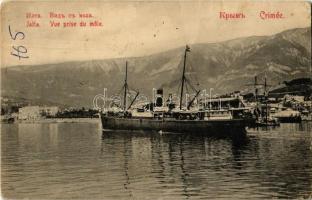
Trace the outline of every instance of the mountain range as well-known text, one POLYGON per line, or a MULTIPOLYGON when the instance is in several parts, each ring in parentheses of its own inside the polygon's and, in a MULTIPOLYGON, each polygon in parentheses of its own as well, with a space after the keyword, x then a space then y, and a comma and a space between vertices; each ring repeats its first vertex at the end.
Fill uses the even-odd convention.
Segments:
MULTIPOLYGON (((39 102, 43 104, 51 104, 76 107, 92 107, 92 100, 95 95, 103 92, 103 88, 108 88, 108 96, 120 92, 124 81, 126 60, 128 63, 128 83, 130 88, 150 97, 152 93, 152 88, 164 88, 165 94, 172 93, 178 93, 181 80, 184 51, 185 47, 179 47, 168 51, 141 57, 119 58, 100 60, 76 61, 70 62, 25 66, 14 66, 1 68, 1 97, 26 99, 30 102, 39 102)), ((222 42, 193 44, 189 45, 191 50, 187 53, 186 68, 186 77, 195 88, 204 89, 214 88, 213 93, 223 94, 237 90, 246 91, 251 91, 255 76, 258 76, 258 81, 263 82, 266 76, 269 85, 273 86, 292 79, 311 76, 311 27, 287 30, 271 36, 255 36, 240 38, 222 42)))

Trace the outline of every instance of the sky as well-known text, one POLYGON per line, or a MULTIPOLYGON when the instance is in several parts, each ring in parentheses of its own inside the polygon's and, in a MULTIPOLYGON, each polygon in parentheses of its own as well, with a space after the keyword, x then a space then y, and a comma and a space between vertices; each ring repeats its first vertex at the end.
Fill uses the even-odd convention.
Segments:
POLYGON ((2 48, 1 55, 1 67, 20 65, 38 65, 48 63, 56 63, 69 61, 102 59, 122 57, 144 56, 182 46, 186 44, 219 42, 240 37, 252 36, 271 35, 288 29, 306 27, 310 26, 311 22, 310 4, 306 1, 203 1, 92 1, 62 1, 6 1, 1 3, 1 44, 2 48), (95 27, 63 27, 63 23, 72 21, 78 23, 96 21, 101 22, 103 26, 95 27), (233 13, 243 13, 246 17, 242 19, 228 19, 220 18, 220 12, 233 13), (261 19, 259 15, 261 11, 268 13, 283 13, 283 19, 261 19), (41 27, 27 27, 27 21, 37 21, 41 27), (64 14, 66 18, 50 18, 50 12, 57 14, 64 14), (41 18, 26 18, 27 13, 40 14, 41 18), (79 13, 90 13, 93 18, 79 18, 79 13), (51 27, 51 21, 60 22, 60 27, 51 27), (11 54, 17 54, 19 49, 19 55, 29 58, 21 58, 11 54), (68 18, 68 14, 75 14, 76 18, 68 18), (10 35, 9 26, 11 31, 10 35))

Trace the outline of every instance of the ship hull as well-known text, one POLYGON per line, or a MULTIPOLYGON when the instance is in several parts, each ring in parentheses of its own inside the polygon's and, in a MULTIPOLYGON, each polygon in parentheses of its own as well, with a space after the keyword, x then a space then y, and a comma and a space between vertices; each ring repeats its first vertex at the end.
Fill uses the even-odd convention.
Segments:
POLYGON ((185 120, 165 119, 143 118, 127 118, 109 117, 101 114, 101 120, 103 129, 118 130, 134 130, 171 132, 180 133, 184 133, 201 134, 217 136, 238 136, 245 135, 246 133, 244 120, 237 119, 221 120, 185 120))

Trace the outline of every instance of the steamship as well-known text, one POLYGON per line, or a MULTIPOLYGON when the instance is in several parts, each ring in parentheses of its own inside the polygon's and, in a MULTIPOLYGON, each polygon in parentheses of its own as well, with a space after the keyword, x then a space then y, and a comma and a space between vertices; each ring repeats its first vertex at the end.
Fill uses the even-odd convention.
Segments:
POLYGON ((185 86, 190 82, 185 75, 187 54, 191 49, 186 45, 184 53, 183 69, 181 81, 181 86, 179 104, 172 101, 172 94, 169 94, 168 100, 164 101, 164 93, 163 89, 155 90, 153 101, 144 105, 134 107, 133 104, 139 93, 138 91, 135 97, 127 106, 127 95, 128 91, 127 74, 127 61, 126 65, 125 81, 123 87, 123 108, 101 112, 100 114, 103 130, 124 130, 128 131, 132 130, 141 131, 156 131, 161 133, 166 132, 182 133, 201 134, 217 136, 240 136, 246 133, 245 129, 248 124, 250 117, 240 98, 236 97, 227 98, 211 99, 211 94, 210 97, 209 105, 206 100, 198 103, 198 96, 203 91, 194 89, 195 91, 195 96, 183 105, 182 103, 185 86), (202 107, 194 106, 195 101, 202 107))

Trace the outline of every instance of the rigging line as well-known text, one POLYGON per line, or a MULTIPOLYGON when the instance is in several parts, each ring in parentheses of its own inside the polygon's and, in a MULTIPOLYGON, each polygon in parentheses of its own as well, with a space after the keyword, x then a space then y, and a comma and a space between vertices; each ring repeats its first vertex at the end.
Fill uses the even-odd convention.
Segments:
POLYGON ((181 85, 179 84, 178 83, 177 93, 178 95, 181 88, 181 85))
POLYGON ((124 88, 124 86, 122 87, 121 88, 116 94, 119 95, 121 94, 121 92, 124 88))
POLYGON ((129 87, 129 86, 128 84, 128 89, 127 93, 130 93, 130 91, 135 91, 133 88, 129 87))
POLYGON ((121 94, 122 90, 124 90, 125 84, 123 84, 123 85, 119 90, 117 94, 119 94, 117 95, 121 94))
POLYGON ((188 88, 189 86, 191 90, 192 89, 193 90, 191 85, 189 84, 187 80, 184 81, 186 82, 185 87, 187 88, 187 92, 189 92, 189 88, 188 88))
POLYGON ((190 67, 189 67, 191 70, 190 77, 194 77, 192 78, 198 83, 199 82, 198 79, 199 81, 198 76, 193 67, 192 63, 189 64, 190 67))
POLYGON ((186 83, 188 83, 188 84, 191 88, 193 91, 197 92, 197 89, 193 86, 189 80, 190 79, 185 79, 186 83))
POLYGON ((191 100, 188 105, 187 108, 189 110, 195 100, 198 96, 200 92, 200 91, 201 90, 197 91, 195 95, 191 100))
POLYGON ((136 92, 136 93, 140 91, 137 89, 132 88, 128 86, 129 93, 130 91, 131 90, 136 92))
POLYGON ((188 87, 186 83, 185 85, 185 90, 187 94, 188 92, 188 87))
POLYGON ((129 106, 128 107, 128 111, 134 103, 138 96, 139 96, 139 92, 137 92, 134 98, 131 102, 129 106))

